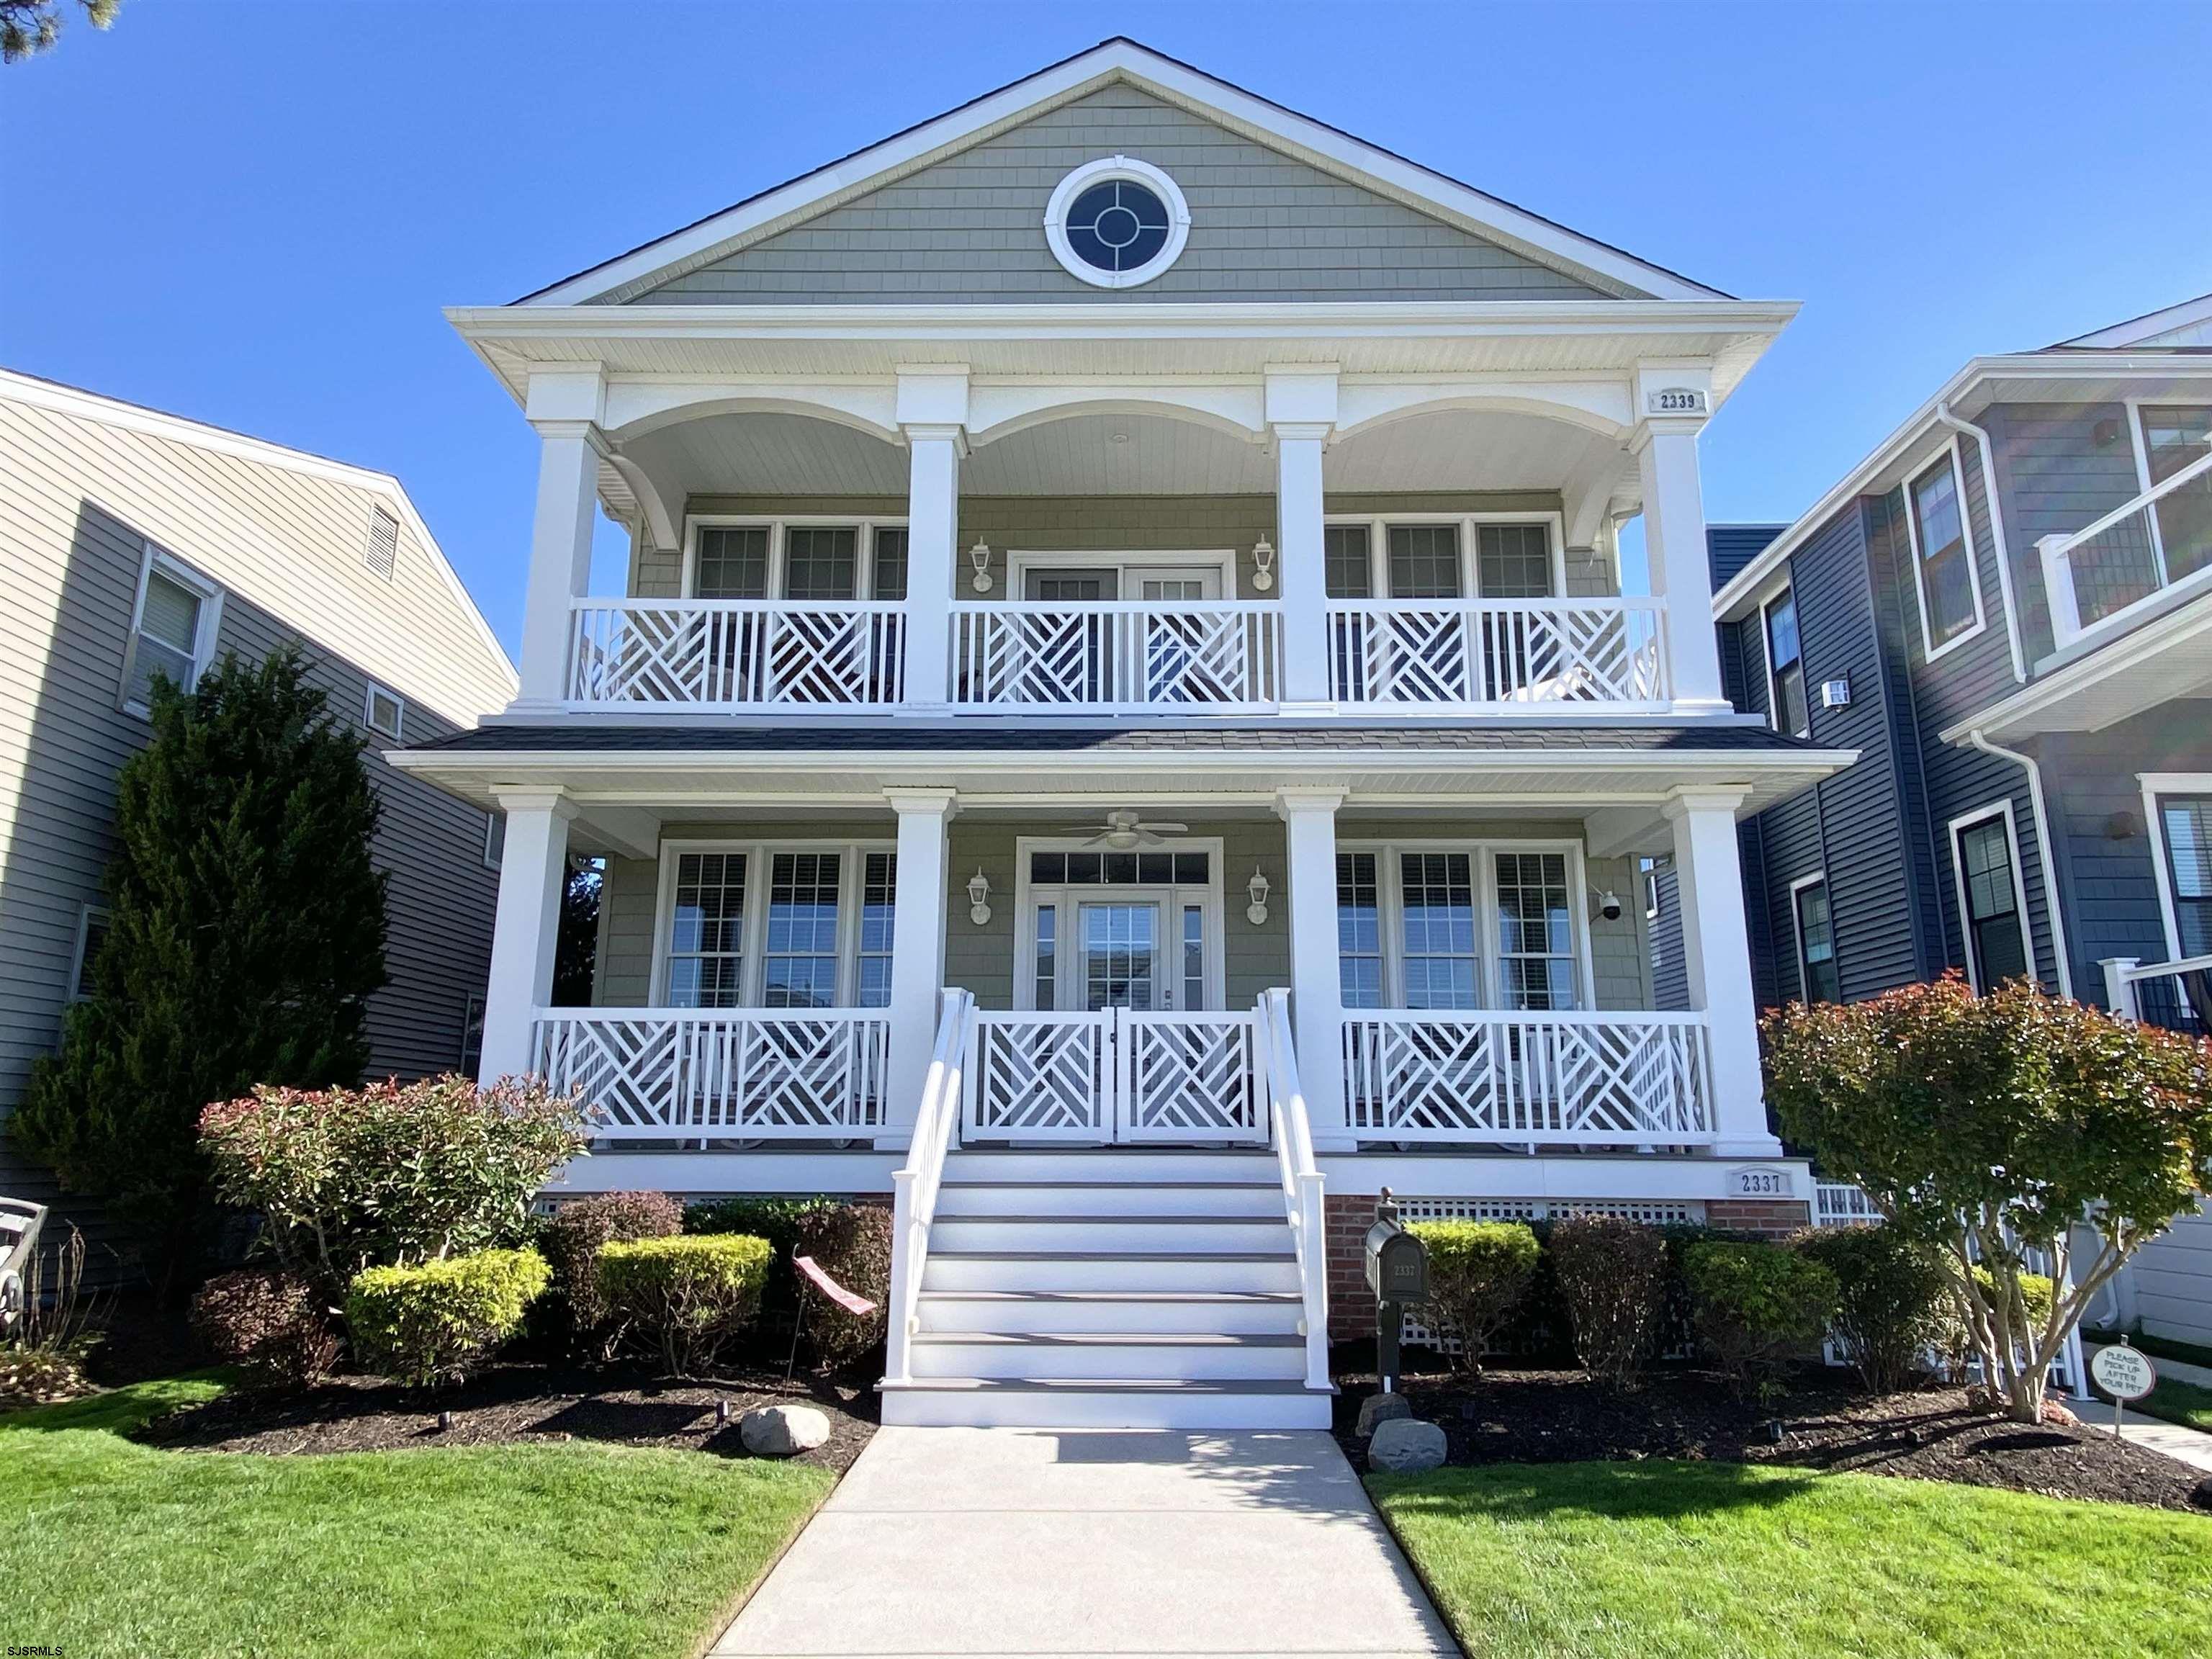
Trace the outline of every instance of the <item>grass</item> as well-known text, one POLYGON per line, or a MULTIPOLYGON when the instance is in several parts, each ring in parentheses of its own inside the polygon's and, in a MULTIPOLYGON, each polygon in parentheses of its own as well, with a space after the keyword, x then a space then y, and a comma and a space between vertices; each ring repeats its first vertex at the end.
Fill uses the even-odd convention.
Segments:
POLYGON ((2172 1378, 2161 1378, 2149 1395, 2128 1404, 2126 1411, 2151 1416, 2212 1434, 2212 1389, 2192 1382, 2172 1378))
POLYGON ((817 1467, 582 1443, 407 1450, 295 1458, 170 1451, 136 1444, 121 1435, 153 1415, 221 1391, 221 1378, 204 1375, 149 1383, 0 1419, 0 1584, 7 1585, 1 1640, 71 1655, 309 1659, 491 1659, 590 1655, 594 1659, 689 1659, 827 1493, 835 1478, 817 1467))
POLYGON ((2008 1492, 1891 1479, 1654 1460, 1642 1462, 1492 1467, 1370 1477, 1377 1503, 1425 1578, 1469 1655, 1601 1659, 1763 1659, 2084 1651, 2138 1659, 2203 1656, 2212 1620, 2212 1520, 2178 1513, 2047 1499, 2008 1492))

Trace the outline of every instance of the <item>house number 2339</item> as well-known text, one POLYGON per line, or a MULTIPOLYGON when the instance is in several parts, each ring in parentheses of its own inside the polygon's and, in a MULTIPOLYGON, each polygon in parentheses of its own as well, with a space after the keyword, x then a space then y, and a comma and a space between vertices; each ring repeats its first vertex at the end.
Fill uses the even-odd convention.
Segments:
POLYGON ((1654 414, 1703 414, 1706 409, 1706 395, 1699 389, 1678 387, 1656 390, 1647 395, 1648 412, 1654 414))

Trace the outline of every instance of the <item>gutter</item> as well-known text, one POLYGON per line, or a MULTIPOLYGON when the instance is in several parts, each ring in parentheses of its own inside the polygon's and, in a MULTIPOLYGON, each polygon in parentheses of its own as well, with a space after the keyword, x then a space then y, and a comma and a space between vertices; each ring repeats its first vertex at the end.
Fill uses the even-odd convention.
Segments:
POLYGON ((2013 762, 2023 769, 2028 781, 2032 811, 2037 834, 2039 860, 2050 921, 2061 995, 2071 1000, 2074 997, 2069 954, 2063 918, 2063 908, 2059 896, 2039 763, 2030 755, 1998 745, 1986 738, 1979 726, 1968 731, 1965 738, 1971 746, 1995 758, 2013 762))
POLYGON ((2001 596, 2003 604, 2011 666, 2016 684, 2026 684, 2028 678, 2013 586, 2010 562, 2001 501, 1993 469, 1993 443, 1985 430, 1954 414, 1948 398, 1939 398, 1932 412, 1935 422, 1975 440, 1996 558, 2001 596))

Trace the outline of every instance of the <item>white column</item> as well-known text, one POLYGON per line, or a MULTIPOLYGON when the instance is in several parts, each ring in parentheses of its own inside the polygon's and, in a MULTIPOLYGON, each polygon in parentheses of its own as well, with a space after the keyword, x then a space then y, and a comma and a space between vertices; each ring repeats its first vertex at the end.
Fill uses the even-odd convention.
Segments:
POLYGON ((599 464, 606 444, 597 426, 604 390, 599 371, 595 367, 586 371, 535 374, 530 381, 526 408, 542 445, 525 605, 518 705, 550 713, 565 699, 571 647, 573 601, 588 592, 598 499, 599 464))
POLYGON ((1325 587, 1323 453, 1337 417, 1337 383, 1334 373, 1269 369, 1266 375, 1266 410, 1276 453, 1279 592, 1284 617, 1283 704, 1287 714, 1324 711, 1330 708, 1325 587))
POLYGON ((485 1009, 479 1080, 486 1082, 529 1071, 532 1059, 532 1028, 536 1011, 550 1004, 561 902, 567 871, 568 827, 576 810, 557 790, 502 792, 498 797, 507 821, 485 1009))
POLYGON ((901 371, 897 380, 896 414, 909 449, 908 551, 903 706, 909 714, 942 714, 948 710, 951 649, 951 605, 958 540, 958 464, 964 453, 969 384, 965 368, 901 371))
POLYGON ((1639 461, 1646 544, 1652 592, 1666 600, 1666 629, 1674 708, 1686 714, 1729 712, 1720 672, 1697 441, 1711 398, 1708 371, 1645 368, 1637 374, 1638 408, 1645 412, 1630 442, 1639 461), (1688 398, 1695 400, 1693 411, 1654 415, 1652 410, 1674 406, 1688 398))
POLYGON ((957 809, 957 792, 948 789, 897 789, 886 792, 897 821, 893 943, 889 1013, 890 1024, 885 1121, 877 1138, 878 1147, 903 1151, 910 1139, 934 1044, 939 996, 944 983, 949 862, 948 825, 957 809))
POLYGON ((1317 1152, 1356 1151, 1346 1119, 1342 1054, 1343 1015, 1338 925, 1335 814, 1345 796, 1339 790, 1284 790, 1277 797, 1276 810, 1286 825, 1286 860, 1291 963, 1291 987, 1298 1069, 1317 1152))
POLYGON ((1715 1155, 1731 1158, 1765 1158, 1779 1155, 1782 1146, 1767 1127, 1735 815, 1743 798, 1740 791, 1679 791, 1664 807, 1672 825, 1684 955, 1691 1006, 1705 1013, 1709 1031, 1717 1136, 1715 1155))

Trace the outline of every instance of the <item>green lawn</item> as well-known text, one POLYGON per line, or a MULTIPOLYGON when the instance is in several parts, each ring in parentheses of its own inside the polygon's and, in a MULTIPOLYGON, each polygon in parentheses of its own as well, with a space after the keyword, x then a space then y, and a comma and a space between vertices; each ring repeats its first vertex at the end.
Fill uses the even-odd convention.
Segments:
POLYGON ((2212 1625, 2212 1517, 2054 1500, 1999 1491, 1878 1477, 1654 1461, 1439 1470, 1425 1475, 1370 1477, 1376 1499, 1425 1576, 1470 1655, 1731 1659, 2087 1652, 2122 1659, 2203 1656, 2212 1625))
MULTIPOLYGON (((2128 1412, 2149 1415, 2208 1432, 2212 1432, 2212 1389, 2174 1378, 2161 1378, 2151 1395, 2126 1407, 2128 1412)), ((2103 1413, 2092 1407, 2090 1416, 2108 1420, 2108 1407, 2103 1413)))
POLYGON ((834 1477, 817 1467, 583 1443, 417 1450, 294 1458, 158 1450, 127 1442, 119 1432, 159 1411, 220 1391, 217 1380, 179 1377, 0 1419, 0 1644, 39 1645, 81 1659, 99 1656, 282 1656, 283 1659, 496 1659, 497 1656, 689 1658, 827 1492, 834 1477))

